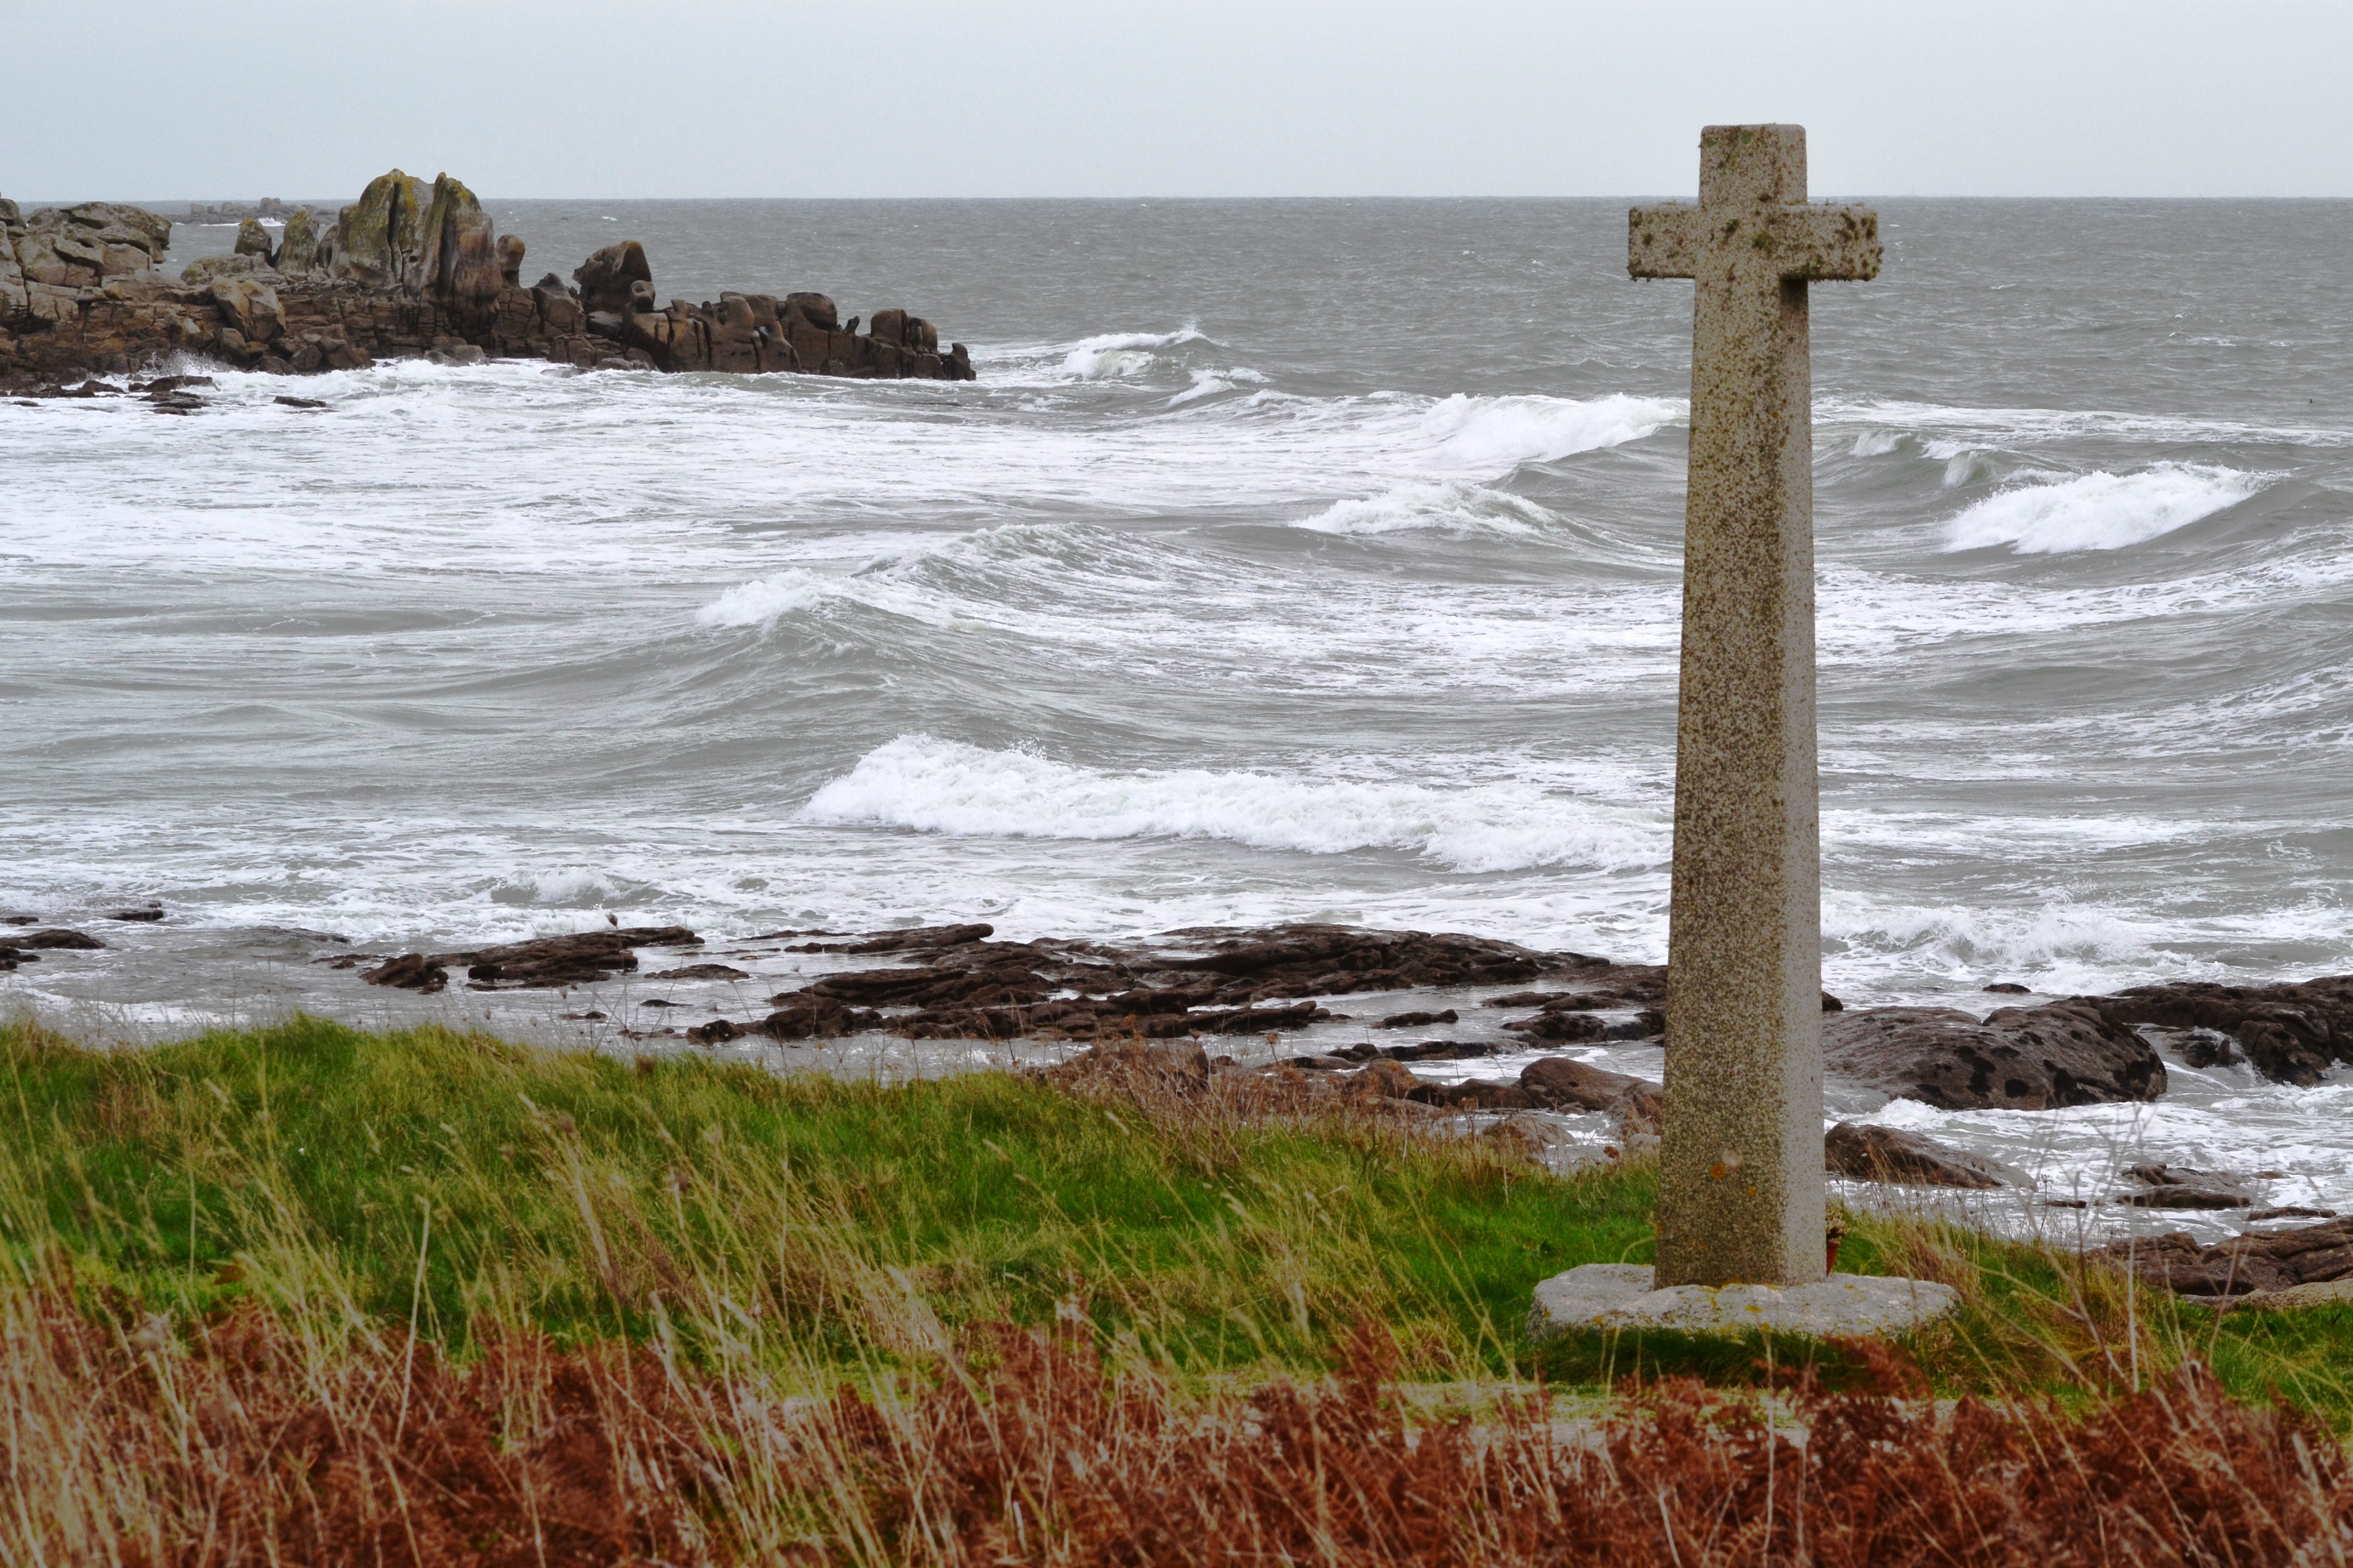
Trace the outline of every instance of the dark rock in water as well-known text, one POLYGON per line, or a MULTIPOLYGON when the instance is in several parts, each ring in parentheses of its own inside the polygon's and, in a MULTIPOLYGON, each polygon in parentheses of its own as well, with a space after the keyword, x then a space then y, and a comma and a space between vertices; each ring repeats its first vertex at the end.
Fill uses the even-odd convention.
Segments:
POLYGON ((2223 1297, 2353 1278, 2353 1219, 2337 1219, 2325 1224, 2274 1232, 2252 1233, 2203 1247, 2184 1232, 2153 1237, 2130 1237, 2085 1253, 2115 1263, 2149 1282, 2189 1296, 2223 1297))
POLYGON ((15 970, 20 963, 39 962, 37 954, 11 945, 0 944, 0 971, 15 970))
POLYGON ((1662 1043, 1665 1026, 1664 1014, 1656 1010, 1645 1009, 1633 1019, 1606 1028, 1600 1037, 1605 1040, 1630 1040, 1662 1043))
POLYGON ((650 973, 645 978, 651 979, 717 980, 737 980, 750 978, 749 973, 723 963, 706 963, 650 973))
POLYGON ((1824 990, 1820 994, 1822 1011, 1826 1014, 1842 1012, 1845 1006, 1841 1000, 1824 990))
POLYGON ((324 401, 308 399, 284 395, 277 395, 273 400, 276 404, 300 409, 314 410, 326 408, 330 405, 324 401))
POLYGON ((84 932, 64 928, 48 928, 13 935, 8 940, 9 945, 23 950, 92 951, 106 948, 106 943, 84 932))
POLYGON ((639 966, 632 948, 702 945, 702 939, 685 927, 608 929, 499 945, 464 952, 436 955, 438 962, 470 963, 469 976, 475 981, 517 987, 543 987, 596 983, 615 973, 633 971, 639 966))
POLYGON ((2310 1088, 2335 1063, 2353 1063, 2353 974, 2264 986, 2242 987, 2201 982, 2177 982, 2131 988, 2113 995, 2076 999, 2116 1024, 2211 1030, 2232 1037, 2259 1072, 2270 1080, 2310 1088))
POLYGON ((1525 1019, 1510 1020, 1501 1026, 1504 1030, 1523 1035, 1530 1039, 1548 1043, 1577 1043, 1600 1040, 1608 1032, 1608 1026, 1589 1012, 1547 1011, 1525 1019))
POLYGON ((0 923, 14 927, 18 927, 37 924, 39 917, 35 915, 14 914, 0 917, 0 923))
POLYGON ((1501 1109, 1523 1110, 1536 1109, 1538 1102, 1529 1091, 1518 1086, 1497 1080, 1473 1079, 1449 1085, 1424 1082, 1416 1085, 1406 1097, 1409 1101, 1458 1109, 1487 1110, 1501 1109))
POLYGON ((1417 1011, 1396 1014, 1383 1017, 1373 1026, 1383 1029, 1421 1026, 1437 1024, 1453 1024, 1459 1021, 1457 1011, 1450 1008, 1440 1012, 1417 1011))
POLYGON ((2236 1066, 2245 1063, 2247 1059, 2231 1037, 2217 1030, 2206 1028, 2193 1028, 2185 1033, 2178 1047, 2186 1064, 2194 1068, 2236 1066))
POLYGON ((789 999, 792 1004, 772 1014, 757 1026, 759 1032, 782 1040, 831 1037, 866 1032, 881 1026, 882 1016, 874 1010, 850 1007, 830 1000, 800 994, 789 999))
POLYGON ((105 918, 120 921, 137 922, 147 922, 159 921, 164 919, 164 911, 160 904, 152 904, 108 912, 105 918))
POLYGON ((689 1028, 686 1032, 686 1038, 696 1044, 716 1044, 739 1038, 744 1032, 737 1025, 724 1018, 718 1018, 700 1026, 689 1028))
POLYGON ((2031 1184, 2020 1172, 2000 1163, 1910 1131, 1841 1121, 1825 1137, 1826 1169, 1831 1173, 1857 1181, 1979 1190, 2031 1184))
POLYGON ((426 954, 412 952, 396 956, 375 968, 361 972, 360 978, 367 984, 414 990, 429 995, 445 990, 448 981, 447 969, 426 954))
POLYGON ((1982 987, 1982 991, 1989 994, 2031 994, 2029 986, 2016 983, 2000 982, 1989 984, 1982 987))
POLYGON ((2155 1100, 2168 1084, 2163 1063, 2144 1039, 2085 1005, 2068 1003, 1999 1010, 1982 1022, 1957 1010, 1915 1007, 1879 1008, 1832 1016, 1822 1026, 1827 1071, 1891 1096, 1915 1099, 1940 1108, 2037 1110, 2099 1102, 2155 1100))
POLYGON ((2289 1205, 2251 1211, 2244 1218, 2251 1224, 2293 1218, 2330 1219, 2337 1217, 2337 1211, 2326 1209, 2289 1205))
POLYGON ((994 927, 984 922, 909 929, 856 940, 830 942, 814 942, 786 948, 787 952, 839 952, 860 954, 920 951, 956 946, 985 940, 993 935, 994 927))
POLYGON ((2111 1201, 2130 1206, 2185 1209, 2249 1209, 2261 1200, 2237 1178, 2182 1166, 2146 1163, 2128 1167, 2123 1175, 2135 1185, 2114 1195, 2111 1201))

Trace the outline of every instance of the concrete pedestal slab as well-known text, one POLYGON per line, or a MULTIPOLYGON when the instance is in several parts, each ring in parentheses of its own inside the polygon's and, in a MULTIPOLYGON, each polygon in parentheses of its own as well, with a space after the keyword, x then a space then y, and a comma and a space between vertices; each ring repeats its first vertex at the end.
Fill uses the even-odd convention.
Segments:
POLYGON ((1529 1327, 1531 1340, 1568 1332, 1655 1330, 1727 1336, 1759 1331, 1819 1337, 1896 1334, 1908 1331, 1948 1313, 1958 1305, 1957 1292, 1948 1285, 1901 1279, 1836 1274, 1815 1283, 1788 1287, 1740 1284, 1715 1287, 1687 1285, 1653 1289, 1651 1266, 1598 1264, 1580 1266, 1537 1285, 1529 1327))

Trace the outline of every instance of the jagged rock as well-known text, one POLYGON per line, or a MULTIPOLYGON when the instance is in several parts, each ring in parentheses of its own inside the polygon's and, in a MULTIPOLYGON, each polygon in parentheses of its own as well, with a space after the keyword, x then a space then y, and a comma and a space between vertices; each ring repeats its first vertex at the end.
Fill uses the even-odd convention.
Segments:
POLYGON ((525 242, 516 235, 502 235, 496 240, 496 253, 500 275, 504 284, 519 287, 521 270, 526 251, 525 242))
POLYGON ((574 272, 582 308, 592 315, 600 312, 622 313, 630 310, 632 283, 643 281, 650 289, 652 274, 643 247, 638 241, 630 240, 596 251, 574 272))
POLYGON ((275 247, 268 232, 257 218, 247 218, 241 221, 232 254, 255 257, 267 263, 271 260, 275 247))
POLYGON ((1978 1190, 2031 1184, 2022 1173, 2007 1165, 1906 1131, 1841 1121, 1825 1137, 1826 1167, 1831 1173, 1858 1181, 1978 1190))
POLYGON ((361 973, 360 979, 370 984, 415 990, 427 994, 438 993, 446 988, 448 978, 447 969, 424 953, 412 952, 397 956, 376 967, 361 973))
POLYGON ((702 939, 687 928, 675 927, 608 929, 498 945, 463 952, 435 955, 438 962, 469 963, 469 980, 491 986, 543 987, 595 983, 614 973, 638 969, 634 947, 702 946, 702 939))
POLYGON ((2000 1009, 1982 1022, 1957 1010, 1916 1007, 1879 1008, 1829 1016, 1822 1026, 1826 1070, 1891 1096, 1915 1099, 1941 1108, 2036 1110, 2110 1101, 2155 1100, 2168 1084, 2163 1062, 2146 1040, 2089 1006, 2073 1003, 2000 1009))
POLYGON ((820 331, 830 332, 839 329, 839 321, 835 302, 825 294, 813 292, 788 293, 781 303, 787 318, 797 318, 807 326, 820 331))
POLYGON ((2334 1063, 2353 1063, 2353 974, 2270 985, 2244 987, 2200 982, 2176 982, 2131 988, 2114 995, 2074 999, 2120 1026, 2151 1025, 2172 1028, 2211 1030, 2232 1037, 2261 1074, 2272 1080, 2310 1088, 2334 1063))
POLYGON ((835 952, 860 954, 938 950, 986 940, 994 934, 994 927, 986 923, 968 923, 900 930, 871 937, 831 942, 813 942, 785 948, 789 952, 835 952))
POLYGON ((2126 1268, 2146 1280, 2188 1296, 2227 1297, 2353 1278, 2353 1217, 2282 1231, 2247 1234, 2203 1247, 2186 1233, 2126 1238, 2085 1253, 2126 1268))

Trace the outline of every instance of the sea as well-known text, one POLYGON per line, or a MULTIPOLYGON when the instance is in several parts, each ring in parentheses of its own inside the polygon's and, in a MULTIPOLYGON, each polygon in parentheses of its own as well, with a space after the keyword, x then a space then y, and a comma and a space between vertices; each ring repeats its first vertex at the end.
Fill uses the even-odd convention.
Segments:
MULTIPOLYGON (((0 975, 0 1006, 148 1039, 299 1007, 367 1022, 392 1003, 312 958, 319 932, 385 952, 621 924, 684 923, 712 937, 982 920, 1015 940, 1307 920, 1471 932, 1644 962, 1665 957, 1692 286, 1627 279, 1625 201, 487 202, 494 221, 527 242, 526 280, 627 237, 645 243, 660 298, 823 289, 848 317, 903 306, 971 350, 974 384, 398 363, 293 381, 207 366, 206 407, 174 418, 126 397, 0 405, 0 906, 109 941, 0 975), (153 900, 161 923, 96 919, 153 900)), ((2178 977, 2262 984, 2353 967, 2353 202, 1904 200, 1882 200, 1883 275, 1812 289, 1825 984, 1848 1004, 1992 1007, 1994 982, 2061 996, 2178 977)), ((2073 1173, 2142 1152, 2216 1168, 2279 1170, 2278 1200, 2353 1206, 2353 1070, 2304 1090, 2177 1066, 2166 1101, 2060 1113, 1867 1111, 2073 1173)), ((182 225, 171 264, 230 248, 233 228, 182 225)))

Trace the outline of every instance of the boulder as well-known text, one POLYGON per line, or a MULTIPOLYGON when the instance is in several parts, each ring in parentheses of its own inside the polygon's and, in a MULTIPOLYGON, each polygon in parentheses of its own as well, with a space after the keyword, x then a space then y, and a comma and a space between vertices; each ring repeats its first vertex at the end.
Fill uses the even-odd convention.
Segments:
POLYGON ((500 273, 503 281, 510 286, 520 287, 520 274, 526 249, 525 242, 514 235, 503 235, 497 237, 496 251, 500 273))
POLYGON ((493 227, 473 193, 461 182, 444 173, 435 178, 423 225, 421 253, 414 264, 409 285, 423 293, 432 293, 455 301, 474 304, 495 297, 501 285, 493 227))
POLYGON ((343 208, 335 229, 332 254, 334 275, 381 287, 407 284, 425 248, 426 195, 421 182, 396 168, 370 182, 358 202, 343 208))
POLYGON ((2006 1165, 1906 1131, 1841 1121, 1825 1137, 1826 1169, 1833 1175, 1874 1183, 1979 1190, 2031 1185, 2022 1173, 2006 1165))
POLYGON ((269 233, 258 218, 248 217, 241 220, 232 254, 256 257, 266 262, 270 260, 276 248, 269 233))
POLYGON ((47 928, 21 933, 11 932, 6 940, 11 946, 23 950, 89 951, 104 949, 106 943, 83 932, 66 928, 47 928))
POLYGON ((631 308, 631 284, 641 281, 650 287, 652 274, 641 243, 630 240, 596 251, 574 273, 581 306, 586 313, 627 313, 631 308))
POLYGON ((2270 985, 2244 987, 2201 982, 2176 982, 2132 988, 2114 995, 2073 999, 2117 1025, 2209 1030, 2229 1037, 2266 1079, 2306 1087, 2315 1085, 2332 1064, 2353 1063, 2353 974, 2270 985))
POLYGON ((2079 1003, 2000 1009, 1982 1021, 1955 1009, 1894 1007, 1843 1012, 1824 1017, 1823 1042, 1826 1070, 1854 1084, 1947 1109, 2041 1110, 2091 1103, 2155 1100, 2167 1087, 2166 1068, 2154 1049, 2129 1028, 2079 1003))
POLYGON ((319 242, 318 230, 309 208, 300 208, 287 217, 275 266, 282 275, 295 277, 308 274, 316 263, 319 242))
POLYGON ((274 288, 256 277, 216 277, 209 286, 208 292, 225 325, 237 331, 247 343, 262 344, 273 340, 283 327, 281 304, 274 288))
POLYGON ((1659 1093, 1659 1086, 1641 1078, 1613 1072, 1559 1057, 1535 1062, 1523 1071, 1519 1083, 1540 1107, 1557 1110, 1593 1111, 1616 1109, 1629 1100, 1659 1093))

